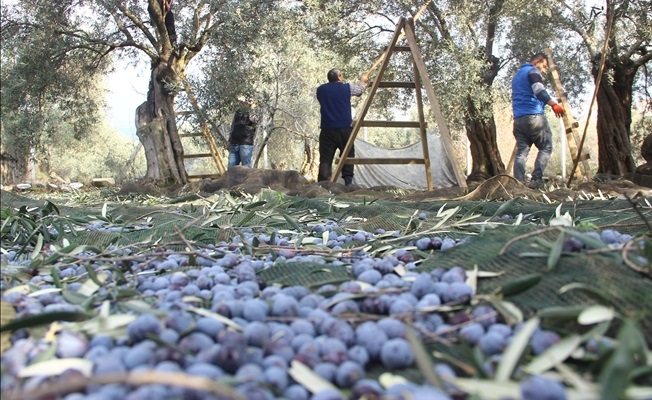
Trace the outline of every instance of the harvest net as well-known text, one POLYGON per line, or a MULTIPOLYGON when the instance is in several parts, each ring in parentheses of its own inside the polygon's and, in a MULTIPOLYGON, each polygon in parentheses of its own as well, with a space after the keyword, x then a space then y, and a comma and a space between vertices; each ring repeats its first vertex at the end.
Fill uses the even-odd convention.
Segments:
MULTIPOLYGON (((478 281, 478 293, 488 294, 525 275, 541 274, 539 283, 509 297, 527 316, 547 307, 609 303, 622 315, 638 317, 645 332, 652 332, 652 300, 649 275, 630 267, 637 264, 628 261, 640 256, 644 250, 635 247, 616 250, 606 248, 563 253, 553 268, 549 267, 552 243, 559 238, 560 230, 546 228, 552 218, 567 212, 579 231, 612 229, 635 237, 648 234, 652 213, 648 200, 644 198, 632 201, 623 199, 577 201, 558 204, 549 204, 518 198, 507 202, 485 201, 406 201, 381 199, 364 196, 340 196, 325 198, 289 197, 273 191, 263 191, 246 202, 234 205, 234 198, 226 194, 218 194, 198 202, 178 202, 179 198, 162 205, 150 205, 134 202, 110 203, 102 210, 104 203, 59 207, 62 216, 98 218, 103 214, 113 221, 113 230, 81 230, 66 238, 73 244, 104 248, 108 245, 146 247, 156 245, 170 249, 187 247, 189 243, 210 245, 222 240, 228 241, 245 229, 269 233, 293 230, 307 236, 323 237, 313 229, 327 221, 335 222, 334 229, 341 233, 359 231, 374 232, 380 229, 389 232, 375 241, 346 243, 347 248, 363 249, 379 258, 402 247, 418 253, 418 272, 456 266, 496 274, 478 281), (422 252, 411 246, 418 237, 448 237, 466 242, 447 251, 422 252), (527 223, 513 224, 520 214, 527 223), (417 219, 417 213, 426 213, 427 219, 417 219)), ((314 288, 327 283, 338 283, 352 278, 345 266, 306 262, 277 263, 259 274, 268 284, 299 285, 314 288)), ((42 206, 43 202, 2 191, 2 207, 42 206)), ((304 243, 317 252, 328 255, 327 248, 304 243)), ((350 261, 355 255, 345 253, 350 261)))

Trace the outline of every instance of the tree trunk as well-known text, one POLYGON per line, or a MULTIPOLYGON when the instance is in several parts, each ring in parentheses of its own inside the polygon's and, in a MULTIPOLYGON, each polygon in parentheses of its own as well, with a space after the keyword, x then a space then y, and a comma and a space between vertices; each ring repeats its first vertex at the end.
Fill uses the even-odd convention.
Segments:
POLYGON ((183 148, 178 133, 176 122, 174 106, 174 99, 176 95, 176 89, 177 76, 172 67, 161 61, 152 68, 147 100, 136 109, 136 122, 137 134, 144 148, 147 165, 146 180, 151 180, 167 184, 185 184, 188 180, 183 160, 183 148))
MULTIPOLYGON (((465 126, 468 139, 469 137, 471 155, 473 160, 471 172, 467 180, 472 181, 485 180, 491 177, 501 174, 505 172, 505 167, 499 152, 497 142, 497 131, 493 111, 487 119, 482 117, 483 112, 478 109, 470 97, 467 104, 467 115, 465 119, 465 126)), ((483 103, 482 107, 487 107, 491 105, 483 103)))
MULTIPOLYGON (((605 71, 611 71, 612 77, 605 76, 602 77, 597 95, 597 103, 598 107, 597 118, 598 153, 598 173, 621 176, 635 171, 635 161, 631 152, 630 134, 631 128, 631 114, 633 85, 636 69, 632 64, 631 60, 622 60, 613 55, 605 66, 605 71)), ((600 56, 594 61, 593 76, 597 82, 600 56)))
MULTIPOLYGON (((501 158, 497 143, 497 131, 494 117, 493 106, 490 95, 492 86, 500 67, 499 59, 491 54, 487 53, 488 49, 480 48, 477 57, 485 63, 485 67, 479 72, 477 84, 482 86, 487 94, 486 98, 476 99, 469 95, 467 101, 465 120, 465 130, 470 143, 470 148, 472 159, 472 167, 471 172, 467 178, 468 181, 481 181, 505 172, 505 167, 501 158)), ((494 35, 490 31, 488 35, 494 35)))
POLYGON ((29 151, 24 151, 24 149, 14 149, 17 151, 12 151, 12 149, 3 148, 0 154, 0 181, 4 184, 12 184, 30 181, 30 156, 29 151))
POLYGON ((304 158, 300 170, 301 175, 304 176, 310 175, 316 179, 318 172, 318 163, 319 155, 317 150, 317 146, 313 145, 314 140, 309 139, 307 136, 304 140, 304 158))

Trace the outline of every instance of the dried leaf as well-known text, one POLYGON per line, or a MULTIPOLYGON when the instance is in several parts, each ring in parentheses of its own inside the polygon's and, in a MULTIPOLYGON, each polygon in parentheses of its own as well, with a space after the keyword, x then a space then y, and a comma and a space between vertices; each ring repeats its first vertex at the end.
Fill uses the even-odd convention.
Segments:
POLYGON ((330 382, 326 380, 314 372, 304 364, 296 360, 292 360, 290 369, 287 371, 291 377, 309 391, 315 394, 328 389, 338 391, 338 389, 330 382))
POLYGON ((89 360, 81 358, 67 358, 63 359, 53 359, 33 364, 26 367, 19 371, 18 376, 22 378, 41 376, 54 376, 62 374, 65 370, 72 369, 77 370, 87 377, 92 375, 93 362, 89 360))
POLYGON ((616 316, 616 312, 611 308, 600 305, 596 305, 586 308, 578 317, 578 323, 582 325, 589 325, 598 323, 606 321, 610 321, 616 316))
POLYGON ((136 319, 136 316, 129 314, 116 314, 105 317, 97 317, 83 322, 78 325, 78 329, 93 335, 101 333, 112 335, 111 334, 115 331, 121 328, 125 328, 131 322, 136 319))
POLYGON ((50 293, 61 292, 61 289, 59 288, 48 288, 44 289, 38 290, 29 294, 28 297, 38 297, 45 294, 50 293))
POLYGON ((579 346, 582 342, 582 337, 579 335, 572 335, 562 339, 558 342, 554 344, 524 367, 524 371, 535 375, 545 372, 566 360, 579 346))
POLYGON ((188 306, 188 310, 196 313, 203 316, 215 319, 234 329, 239 331, 243 331, 242 327, 230 319, 219 314, 210 312, 210 311, 192 306, 188 306))
POLYGON ((473 269, 469 274, 468 272, 466 282, 472 289, 474 297, 477 293, 477 284, 479 272, 478 271, 478 266, 479 265, 475 264, 473 269))
POLYGON ((512 382, 499 382, 488 380, 484 380, 464 378, 453 378, 449 380, 456 386, 465 392, 471 394, 481 394, 483 399, 515 398, 520 398, 520 393, 519 384, 512 382))
POLYGON ((604 292, 597 289, 593 286, 587 284, 575 282, 565 285, 559 289, 559 294, 564 294, 569 291, 574 290, 579 290, 584 291, 591 295, 597 300, 604 304, 610 304, 611 301, 608 295, 604 292))
POLYGON ((652 387, 645 387, 629 386, 625 392, 625 398, 632 400, 647 400, 652 399, 652 387))
POLYGON ((40 253, 42 249, 44 241, 43 235, 39 234, 37 239, 37 243, 36 243, 32 252, 30 255, 30 260, 34 260, 40 253))
POLYGON ((495 380, 499 382, 508 382, 515 368, 522 356, 529 343, 530 338, 540 324, 540 319, 535 317, 527 321, 521 328, 513 338, 503 353, 495 375, 495 380))
MULTIPOLYGON (((13 306, 9 303, 0 300, 0 326, 4 326, 14 319, 16 315, 16 312, 13 306)), ((0 356, 7 349, 11 346, 11 340, 10 342, 11 332, 2 332, 0 335, 0 356)))
POLYGON ((516 325, 522 322, 524 317, 522 311, 511 302, 496 300, 490 300, 495 309, 504 317, 506 323, 511 326, 516 325))
POLYGON ((433 363, 423 344, 417 336, 412 328, 408 326, 406 329, 406 338, 411 347, 414 354, 416 363, 421 373, 429 384, 440 389, 444 390, 444 386, 440 377, 435 371, 433 367, 433 363))
POLYGON ((379 382, 384 388, 388 388, 398 384, 407 383, 408 383, 407 379, 399 375, 397 375, 387 372, 384 373, 380 375, 378 380, 379 382))
POLYGON ((85 281, 82 285, 77 291, 78 294, 88 297, 91 297, 101 286, 108 278, 109 275, 105 272, 101 272, 96 275, 96 280, 90 279, 85 281))

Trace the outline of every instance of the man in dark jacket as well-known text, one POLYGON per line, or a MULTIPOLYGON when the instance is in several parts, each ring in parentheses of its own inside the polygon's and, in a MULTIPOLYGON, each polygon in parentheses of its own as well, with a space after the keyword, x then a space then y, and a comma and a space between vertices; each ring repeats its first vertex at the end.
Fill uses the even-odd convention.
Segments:
MULTIPOLYGON (((320 160, 318 176, 318 181, 326 181, 331 179, 332 171, 332 163, 335 155, 335 151, 339 149, 341 156, 349 139, 352 129, 352 119, 351 96, 361 96, 364 91, 368 79, 366 75, 361 76, 359 84, 344 83, 341 71, 337 69, 331 69, 327 75, 328 83, 323 84, 318 87, 316 93, 320 106, 321 117, 319 142, 320 160)), ((342 171, 342 176, 347 186, 352 185, 354 168, 352 164, 344 164, 342 171)), ((356 153, 353 146, 346 157, 354 157, 356 153)))
POLYGON ((522 65, 512 80, 512 102, 514 121, 514 133, 517 148, 513 174, 515 179, 524 182, 525 178, 525 166, 530 149, 533 144, 537 147, 538 151, 532 176, 531 187, 540 187, 543 183, 543 174, 552 152, 552 133, 544 114, 544 108, 546 104, 550 106, 557 117, 563 116, 564 112, 563 108, 553 100, 544 87, 542 74, 546 73, 548 66, 547 56, 543 53, 536 53, 531 57, 530 62, 522 65))
POLYGON ((239 96, 240 106, 235 112, 231 128, 229 140, 229 147, 228 168, 241 164, 242 166, 251 167, 253 148, 256 131, 257 118, 253 110, 256 104, 247 102, 245 98, 239 96))

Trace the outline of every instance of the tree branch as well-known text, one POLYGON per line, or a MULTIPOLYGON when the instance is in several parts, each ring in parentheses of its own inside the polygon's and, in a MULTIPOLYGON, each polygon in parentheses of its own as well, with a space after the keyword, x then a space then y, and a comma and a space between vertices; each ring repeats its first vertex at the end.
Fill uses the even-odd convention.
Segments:
POLYGON ((446 19, 442 12, 434 3, 430 3, 429 9, 430 9, 435 18, 436 24, 444 40, 449 41, 451 40, 451 36, 446 19))
POLYGON ((591 59, 596 58, 598 54, 597 46, 593 38, 580 23, 580 19, 586 19, 586 17, 579 14, 564 0, 558 0, 558 3, 570 13, 574 18, 570 19, 559 13, 559 18, 565 26, 580 35, 585 44, 590 55, 591 59))
MULTIPOLYGON (((118 9, 131 21, 136 25, 147 38, 150 42, 155 49, 158 42, 154 36, 141 20, 122 4, 118 4, 118 9)), ((152 53, 151 50, 147 51, 143 45, 140 45, 135 47, 137 47, 145 52, 152 57, 152 53)), ((117 22, 119 27, 122 25, 116 18, 116 24, 117 22)), ((131 34, 129 31, 128 35, 126 32, 127 37, 130 38, 131 34)), ((136 43, 135 41, 132 42, 136 43)))
POLYGON ((634 61, 634 65, 637 69, 638 68, 644 65, 651 60, 652 60, 652 52, 647 51, 640 57, 634 61))

